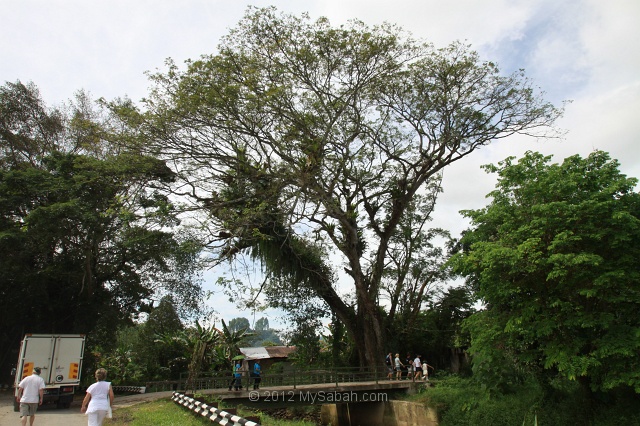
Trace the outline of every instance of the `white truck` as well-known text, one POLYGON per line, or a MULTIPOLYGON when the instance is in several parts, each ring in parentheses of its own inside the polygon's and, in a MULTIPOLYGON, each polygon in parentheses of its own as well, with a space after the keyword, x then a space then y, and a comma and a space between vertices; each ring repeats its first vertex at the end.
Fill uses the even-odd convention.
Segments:
POLYGON ((79 334, 63 334, 59 335, 45 334, 27 334, 21 342, 15 377, 14 386, 14 410, 19 412, 19 404, 15 399, 18 392, 18 385, 23 378, 32 374, 35 367, 41 367, 41 376, 44 380, 46 385, 44 392, 44 403, 55 402, 58 408, 68 408, 73 400, 75 390, 80 384, 81 373, 85 342, 85 335, 79 334))

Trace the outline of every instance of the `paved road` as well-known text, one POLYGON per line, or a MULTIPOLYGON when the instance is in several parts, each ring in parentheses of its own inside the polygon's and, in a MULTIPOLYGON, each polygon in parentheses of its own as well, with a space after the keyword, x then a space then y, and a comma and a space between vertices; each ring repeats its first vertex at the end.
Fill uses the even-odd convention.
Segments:
MULTIPOLYGON (((57 409, 55 405, 49 404, 40 407, 36 415, 34 426, 87 426, 87 417, 80 413, 80 408, 82 399, 78 396, 69 409, 57 409)), ((13 401, 11 392, 0 392, 0 426, 20 426, 19 413, 13 411, 13 401)), ((129 406, 138 403, 151 400, 170 397, 173 392, 160 392, 156 393, 118 397, 117 394, 114 403, 114 409, 116 410, 120 407, 129 406)))

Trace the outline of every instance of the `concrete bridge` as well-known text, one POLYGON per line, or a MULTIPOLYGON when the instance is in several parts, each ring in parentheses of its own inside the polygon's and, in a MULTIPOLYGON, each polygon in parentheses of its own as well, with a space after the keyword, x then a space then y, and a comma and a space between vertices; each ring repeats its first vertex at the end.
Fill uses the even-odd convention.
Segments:
POLYGON ((299 385, 294 388, 290 386, 280 386, 266 387, 256 390, 227 391, 229 389, 210 389, 200 391, 196 401, 176 392, 171 399, 205 417, 211 416, 212 421, 217 424, 232 424, 236 426, 257 426, 259 419, 249 418, 245 419, 235 416, 235 410, 218 409, 218 404, 222 403, 226 406, 241 405, 250 408, 279 408, 300 405, 321 405, 322 424, 358 426, 397 426, 409 424, 419 424, 425 426, 437 426, 437 412, 419 404, 394 400, 394 394, 399 393, 415 392, 425 384, 408 381, 393 381, 383 382, 369 381, 371 382, 330 383, 299 385))
POLYGON ((354 402, 372 401, 376 398, 380 399, 397 392, 414 392, 426 385, 421 380, 388 380, 386 368, 371 368, 337 367, 314 369, 301 369, 290 367, 281 372, 274 373, 268 371, 262 375, 258 391, 253 390, 254 378, 245 372, 241 378, 242 390, 238 391, 229 390, 233 379, 231 373, 212 373, 199 376, 187 390, 186 377, 176 381, 150 382, 146 383, 146 392, 169 391, 179 391, 185 393, 214 394, 217 400, 256 405, 270 404, 272 406, 278 405, 335 403, 337 398, 349 399, 354 402))
POLYGON ((211 395, 217 400, 232 404, 241 404, 248 407, 265 408, 287 407, 297 405, 317 405, 351 403, 375 403, 386 402, 393 399, 394 394, 403 393, 414 393, 425 384, 406 380, 402 381, 371 381, 324 383, 278 386, 262 386, 257 390, 243 388, 241 391, 228 391, 228 389, 202 389, 199 393, 211 395))
POLYGON ((291 369, 277 374, 268 372, 262 376, 259 389, 253 390, 253 378, 246 374, 242 379, 242 390, 229 390, 229 385, 232 379, 230 374, 211 374, 199 377, 191 387, 196 388, 186 390, 186 380, 162 382, 150 382, 146 384, 146 392, 165 391, 194 395, 217 408, 217 403, 222 403, 226 406, 242 405, 249 408, 273 408, 290 407, 298 405, 321 405, 324 423, 338 425, 369 425, 396 424, 389 419, 402 417, 421 420, 414 424, 435 425, 435 415, 421 406, 400 408, 395 400, 397 394, 415 393, 427 385, 424 381, 404 380, 388 380, 386 369, 330 368, 325 369, 291 369), (398 414, 400 409, 404 414, 398 414))

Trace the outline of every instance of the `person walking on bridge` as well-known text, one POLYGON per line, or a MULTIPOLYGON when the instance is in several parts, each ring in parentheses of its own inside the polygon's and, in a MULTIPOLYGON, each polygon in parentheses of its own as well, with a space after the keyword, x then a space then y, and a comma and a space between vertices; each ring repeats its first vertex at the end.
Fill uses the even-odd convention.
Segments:
POLYGON ((406 379, 409 380, 413 380, 413 369, 414 365, 413 363, 413 359, 410 352, 407 352, 407 354, 405 360, 405 364, 407 368, 407 375, 406 379))
POLYGON ((385 359, 385 364, 387 368, 388 372, 387 378, 390 380, 394 379, 393 378, 393 370, 394 372, 393 363, 393 357, 392 352, 388 353, 385 359))
POLYGON ((401 362, 399 353, 396 353, 395 358, 396 379, 397 380, 401 380, 402 378, 402 369, 405 365, 401 362))
POLYGON ((422 368, 421 355, 417 354, 415 359, 413 360, 414 370, 415 370, 414 381, 416 380, 420 380, 422 375, 422 368))
POLYGON ((433 367, 427 363, 426 359, 424 359, 423 361, 422 368, 423 378, 428 384, 429 382, 429 373, 428 369, 430 368, 434 371, 434 367, 433 367))
POLYGON ((260 360, 258 359, 254 361, 253 372, 254 384, 253 388, 254 390, 258 390, 259 389, 259 385, 261 381, 261 371, 260 360))
POLYGON ((242 390, 242 365, 240 360, 239 360, 235 362, 234 371, 234 381, 235 379, 234 387, 234 391, 238 391, 242 390))

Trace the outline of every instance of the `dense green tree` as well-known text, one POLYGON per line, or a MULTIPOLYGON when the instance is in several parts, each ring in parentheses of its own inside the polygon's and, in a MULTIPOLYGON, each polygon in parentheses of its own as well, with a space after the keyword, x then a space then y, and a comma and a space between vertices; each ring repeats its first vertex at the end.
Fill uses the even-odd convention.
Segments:
MULTIPOLYGON (((142 345, 139 345, 142 327, 134 325, 130 326, 122 327, 116 332, 116 338, 112 347, 108 350, 103 346, 95 344, 91 346, 91 355, 95 358, 92 363, 97 367, 107 368, 110 379, 115 385, 138 385, 151 378, 148 374, 145 363, 144 354, 140 354, 138 351, 142 345)), ((85 374, 83 380, 88 386, 93 382, 91 374, 85 374)), ((85 358, 88 352, 85 349, 85 358)))
POLYGON ((248 344, 251 346, 275 346, 282 345, 283 343, 277 331, 278 330, 271 329, 268 320, 265 316, 256 321, 254 327, 253 332, 253 336, 248 344))
POLYGON ((221 342, 223 345, 226 358, 230 365, 233 357, 240 354, 239 349, 245 341, 253 335, 248 325, 250 323, 244 318, 240 318, 237 324, 239 325, 245 323, 241 320, 246 320, 246 326, 239 327, 234 329, 227 325, 223 319, 221 322, 222 326, 218 331, 221 337, 221 342))
POLYGON ((333 28, 325 17, 311 23, 308 18, 277 14, 273 8, 251 10, 220 44, 219 53, 188 62, 184 71, 170 61, 168 72, 151 75, 155 85, 146 100, 147 116, 140 132, 154 144, 155 152, 176 162, 183 190, 208 217, 212 247, 223 260, 248 252, 264 265, 267 278, 262 293, 282 292, 281 283, 286 283, 285 296, 299 295, 307 288, 341 320, 359 352, 360 365, 377 365, 383 356, 384 327, 378 302, 390 244, 411 204, 423 202, 417 197, 438 177, 445 167, 497 139, 520 133, 543 133, 561 112, 544 101, 521 72, 503 77, 494 63, 481 61, 478 54, 458 42, 440 50, 411 38, 392 25, 370 27, 359 21, 333 28), (351 286, 346 292, 338 289, 337 273, 346 273, 351 286))
POLYGON ((270 330, 268 319, 266 317, 262 317, 255 322, 254 329, 257 332, 270 330))
POLYGON ((321 335, 318 333, 322 325, 317 318, 313 320, 306 319, 302 322, 293 322, 294 326, 290 331, 285 334, 289 345, 297 347, 295 352, 289 356, 289 359, 299 366, 304 368, 319 362, 321 354, 321 335))
MULTIPOLYGON (((388 260, 384 268, 381 287, 381 297, 387 300, 389 308, 385 320, 389 338, 386 341, 407 342, 417 335, 416 330, 420 328, 419 318, 423 310, 441 294, 441 287, 450 277, 449 268, 445 266, 449 256, 447 248, 451 243, 449 233, 441 229, 425 229, 435 204, 437 191, 431 191, 429 202, 414 203, 407 209, 407 213, 399 223, 398 232, 390 239, 387 254, 388 260), (415 211, 413 204, 421 206, 424 211, 415 211)), ((418 194, 417 199, 422 198, 418 194)), ((399 350, 398 346, 392 346, 399 350)))
POLYGON ((61 148, 65 140, 66 119, 64 114, 59 108, 50 108, 45 105, 36 86, 32 82, 26 85, 17 80, 16 84, 7 82, 4 86, 0 86, 0 168, 9 168, 24 164, 34 166, 39 164, 43 157, 61 148))
POLYGON ((171 378, 178 378, 180 373, 185 371, 181 363, 175 361, 184 355, 183 351, 173 345, 164 345, 158 342, 159 336, 175 334, 185 329, 170 296, 166 296, 161 299, 159 304, 151 310, 146 321, 138 325, 139 335, 132 348, 135 353, 139 363, 144 366, 146 377, 151 380, 159 380, 171 378))
POLYGON ((190 339, 192 343, 192 352, 189 364, 188 375, 187 381, 185 386, 187 390, 192 390, 195 394, 195 380, 202 370, 203 365, 212 352, 213 348, 219 344, 221 340, 221 333, 212 325, 209 327, 201 326, 197 320, 194 326, 189 331, 190 339))
POLYGON ((43 328, 48 332, 58 332, 62 329, 88 332, 95 323, 94 315, 111 306, 126 315, 146 308, 145 303, 163 281, 163 274, 172 275, 171 255, 182 247, 172 235, 159 229, 167 199, 154 196, 138 201, 147 204, 144 208, 135 205, 129 197, 138 187, 153 179, 165 179, 170 176, 160 163, 150 158, 121 156, 105 161, 77 155, 54 154, 44 159, 44 169, 27 167, 0 172, 0 202, 2 239, 0 243, 11 256, 3 257, 3 290, 8 293, 6 299, 31 300, 34 311, 20 318, 23 326, 43 328))
POLYGON ((123 136, 100 121, 96 121, 91 131, 88 121, 91 117, 87 109, 72 109, 71 116, 46 108, 34 86, 17 83, 0 87, 0 148, 0 276, 0 310, 2 363, 14 363, 19 340, 24 333, 90 333, 88 345, 110 345, 120 324, 130 323, 140 313, 149 311, 153 302, 164 295, 173 295, 183 313, 197 308, 199 291, 197 266, 198 247, 188 234, 177 236, 174 232, 178 225, 173 205, 163 190, 174 180, 175 174, 160 160, 125 149, 117 149, 109 137, 116 139, 123 136), (100 135, 89 137, 92 130, 100 135))
POLYGON ((231 332, 236 332, 241 330, 245 330, 246 331, 250 329, 250 323, 248 319, 243 317, 237 317, 230 320, 227 326, 231 332))
POLYGON ((457 372, 466 367, 464 354, 468 348, 470 341, 469 335, 463 328, 463 321, 475 312, 474 305, 474 296, 466 286, 447 288, 429 303, 428 308, 420 314, 423 322, 419 322, 416 328, 417 334, 422 337, 413 346, 431 361, 428 363, 443 369, 451 369, 457 372))
POLYGON ((609 390, 626 385, 640 392, 640 250, 640 195, 633 190, 638 181, 619 172, 619 163, 603 152, 597 150, 584 159, 577 155, 567 158, 560 164, 551 164, 551 158, 531 151, 518 161, 511 158, 485 168, 499 176, 490 204, 482 209, 463 212, 472 221, 472 227, 462 238, 463 250, 455 259, 457 270, 467 276, 486 308, 469 319, 468 327, 471 332, 474 372, 492 386, 497 386, 506 376, 509 366, 552 378, 559 376, 580 382, 585 390, 609 390))
POLYGON ((180 318, 170 297, 165 295, 160 301, 157 307, 156 307, 151 311, 145 324, 146 332, 152 335, 160 335, 174 332, 183 329, 184 327, 180 318))

